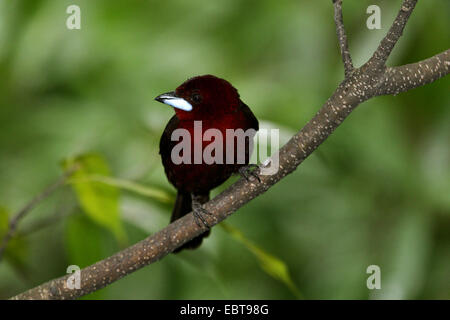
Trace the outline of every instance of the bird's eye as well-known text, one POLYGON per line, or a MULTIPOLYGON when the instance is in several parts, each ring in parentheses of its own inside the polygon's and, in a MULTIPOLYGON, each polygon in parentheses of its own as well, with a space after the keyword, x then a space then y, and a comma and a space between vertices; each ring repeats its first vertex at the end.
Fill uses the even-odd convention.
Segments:
POLYGON ((192 96, 192 101, 196 103, 198 103, 202 101, 202 96, 200 94, 196 93, 195 92, 192 96))

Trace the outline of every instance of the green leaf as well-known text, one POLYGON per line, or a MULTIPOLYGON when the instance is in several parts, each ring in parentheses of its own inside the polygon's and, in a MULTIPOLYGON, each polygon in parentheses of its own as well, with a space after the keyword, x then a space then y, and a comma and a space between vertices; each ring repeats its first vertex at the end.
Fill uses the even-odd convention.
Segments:
POLYGON ((276 280, 280 281, 287 286, 292 293, 299 299, 302 299, 302 295, 294 283, 289 273, 288 267, 285 262, 274 256, 268 253, 264 250, 245 237, 245 236, 241 231, 234 227, 223 222, 219 225, 229 234, 236 240, 243 244, 258 260, 260 264, 261 269, 276 280))
POLYGON ((23 235, 16 233, 9 241, 6 249, 4 253, 5 258, 15 269, 23 274, 27 274, 27 267, 26 269, 27 262, 28 248, 27 243, 23 235))
POLYGON ((86 216, 82 214, 76 214, 68 218, 66 230, 66 243, 69 263, 77 265, 81 268, 86 267, 104 258, 105 253, 102 247, 104 240, 106 231, 86 216))
POLYGON ((110 171, 108 165, 103 157, 98 154, 91 153, 82 155, 75 158, 64 160, 63 167, 67 170, 77 164, 78 168, 71 177, 69 181, 72 185, 82 208, 87 215, 96 222, 113 232, 119 242, 123 245, 126 241, 126 235, 121 222, 119 210, 119 188, 96 181, 91 181, 88 176, 95 175, 110 176, 110 171))
POLYGON ((0 244, 3 239, 3 238, 6 234, 9 227, 9 216, 8 209, 7 211, 4 207, 0 207, 0 244))
MULTIPOLYGON (((113 236, 106 230, 87 216, 83 214, 75 214, 68 219, 66 227, 65 240, 68 257, 68 261, 70 265, 76 265, 82 268, 86 267, 110 255, 118 249, 114 245, 115 242, 113 236)), ((98 291, 88 296, 91 299, 99 299, 103 298, 103 291, 98 291)))
MULTIPOLYGON (((27 245, 25 239, 20 233, 16 232, 8 242, 4 251, 4 258, 14 267, 21 273, 25 274, 26 270, 27 245)), ((9 229, 9 212, 5 207, 0 207, 0 244, 3 243, 3 239, 6 235, 9 229)))
POLYGON ((171 204, 175 201, 173 195, 163 190, 156 188, 144 185, 128 180, 99 175, 90 175, 85 178, 89 181, 94 181, 115 187, 130 191, 135 193, 158 201, 167 204, 171 204))

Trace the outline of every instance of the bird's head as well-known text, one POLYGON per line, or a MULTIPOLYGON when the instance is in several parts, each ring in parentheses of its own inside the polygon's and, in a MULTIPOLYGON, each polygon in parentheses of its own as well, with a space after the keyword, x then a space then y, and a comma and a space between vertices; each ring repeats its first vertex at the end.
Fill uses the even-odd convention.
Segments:
POLYGON ((181 120, 199 120, 218 117, 234 112, 240 103, 238 91, 226 80, 210 75, 204 75, 191 78, 186 81, 178 87, 174 91, 162 94, 156 97, 155 100, 174 107, 178 118, 181 120))

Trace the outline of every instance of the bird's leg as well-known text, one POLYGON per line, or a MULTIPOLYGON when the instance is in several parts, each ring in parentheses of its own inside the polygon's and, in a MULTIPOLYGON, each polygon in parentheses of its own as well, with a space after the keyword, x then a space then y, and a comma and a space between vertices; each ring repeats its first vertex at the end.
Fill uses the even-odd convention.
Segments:
POLYGON ((240 167, 239 170, 239 174, 248 181, 251 181, 252 178, 254 178, 258 180, 258 182, 261 182, 259 175, 260 170, 258 165, 254 164, 248 164, 248 165, 240 167))
POLYGON ((211 213, 203 207, 201 202, 199 201, 199 197, 198 197, 192 193, 191 192, 192 205, 192 209, 194 217, 196 224, 200 227, 202 227, 202 223, 208 230, 210 227, 205 218, 204 215, 211 215, 211 213))

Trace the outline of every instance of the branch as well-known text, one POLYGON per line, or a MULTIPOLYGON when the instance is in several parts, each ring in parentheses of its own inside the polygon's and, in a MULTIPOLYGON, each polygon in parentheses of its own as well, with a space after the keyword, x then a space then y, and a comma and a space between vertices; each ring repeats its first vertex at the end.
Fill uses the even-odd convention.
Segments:
POLYGON ((384 75, 383 84, 380 89, 379 95, 387 95, 391 94, 396 95, 399 93, 404 92, 435 81, 440 78, 450 73, 450 48, 448 50, 422 61, 397 67, 388 67, 384 75))
MULTIPOLYGON (((248 202, 265 192, 272 186, 292 172, 324 141, 328 138, 331 134, 360 103, 381 94, 389 94, 407 90, 434 81, 448 73, 449 64, 448 51, 413 65, 391 68, 372 67, 367 63, 362 67, 354 70, 338 87, 313 118, 278 151, 279 169, 274 175, 260 175, 261 182, 248 182, 244 179, 239 180, 205 205, 205 209, 213 214, 204 217, 208 224, 212 226, 222 221, 248 202), (407 72, 406 67, 411 71, 410 78, 401 75, 400 72, 407 72), (417 81, 413 82, 414 71, 418 71, 414 77, 417 81)), ((100 289, 141 268, 159 260, 186 242, 204 232, 204 228, 197 225, 191 212, 165 228, 130 247, 114 255, 81 270, 81 289, 70 289, 66 286, 69 275, 48 282, 12 298, 15 299, 74 299, 100 289)), ((406 22, 402 12, 407 12, 409 16, 416 1, 404 0, 399 20, 406 22)), ((394 26, 389 32, 387 39, 399 39, 404 25, 400 28, 394 26)), ((391 49, 383 44, 377 49, 379 57, 388 57, 391 49)))
POLYGON ((28 203, 20 210, 17 212, 9 222, 8 232, 4 237, 0 245, 0 262, 1 260, 8 243, 14 235, 18 225, 19 221, 22 219, 42 201, 48 197, 60 187, 64 185, 68 178, 76 171, 75 166, 65 172, 58 180, 49 186, 45 189, 28 203))
POLYGON ((379 67, 383 67, 400 37, 402 36, 404 28, 410 16, 416 5, 418 0, 404 0, 402 4, 401 8, 392 25, 386 36, 382 40, 380 44, 369 61, 369 64, 379 67))
POLYGON ((342 0, 333 0, 334 8, 334 19, 336 26, 336 30, 338 41, 340 46, 340 50, 344 66, 345 73, 345 77, 348 78, 353 70, 354 68, 351 56, 349 51, 347 38, 346 34, 343 20, 342 7, 342 0))

